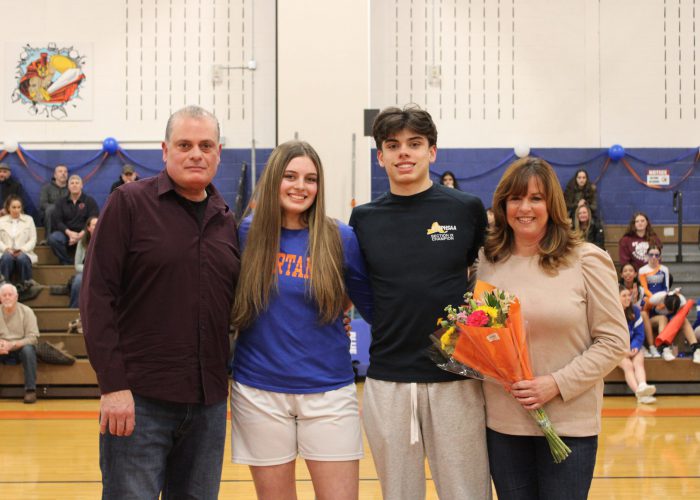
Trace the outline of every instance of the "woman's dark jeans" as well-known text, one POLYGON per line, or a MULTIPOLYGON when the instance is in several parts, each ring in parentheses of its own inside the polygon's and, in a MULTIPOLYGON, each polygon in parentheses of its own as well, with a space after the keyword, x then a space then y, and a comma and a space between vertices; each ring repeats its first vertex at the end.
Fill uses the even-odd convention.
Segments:
POLYGON ((572 451, 568 458, 559 464, 554 463, 545 437, 518 436, 502 434, 487 428, 487 440, 490 469, 499 500, 585 500, 588 495, 594 471, 598 440, 597 436, 585 437, 561 437, 572 451))

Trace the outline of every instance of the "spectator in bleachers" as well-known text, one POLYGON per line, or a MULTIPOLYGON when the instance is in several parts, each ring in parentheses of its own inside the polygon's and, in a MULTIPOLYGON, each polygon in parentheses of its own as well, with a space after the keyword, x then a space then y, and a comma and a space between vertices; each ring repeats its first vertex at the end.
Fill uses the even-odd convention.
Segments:
POLYGON ((135 171, 133 166, 129 164, 125 164, 122 168, 122 172, 119 179, 113 183, 110 189, 110 193, 122 185, 138 180, 138 176, 135 171))
POLYGON ((0 363, 5 363, 10 360, 18 361, 23 365, 25 393, 23 403, 30 404, 36 402, 36 374, 37 364, 35 347, 38 341, 39 331, 36 317, 31 308, 18 302, 18 291, 14 285, 7 283, 0 286, 0 301, 2 305, 2 312, 0 316, 0 363))
POLYGON ((48 237, 48 243, 62 265, 72 265, 74 261, 74 254, 77 243, 84 236, 84 227, 90 217, 99 215, 99 209, 95 200, 84 192, 82 179, 77 175, 71 175, 68 181, 68 196, 60 199, 56 202, 53 214, 53 231, 48 237))
MULTIPOLYGON (((672 361, 676 358, 671 348, 674 338, 681 329, 691 349, 693 363, 700 364, 700 345, 690 323, 687 318, 688 310, 683 307, 686 303, 686 298, 681 294, 678 288, 672 291, 663 291, 655 293, 648 301, 648 305, 651 309, 648 314, 652 321, 657 323, 659 335, 662 334, 669 323, 677 319, 677 315, 682 315, 679 328, 663 335, 663 341, 660 342, 660 346, 661 357, 666 361, 672 361)), ((647 314, 646 309, 641 315, 647 314)))
POLYGON ((0 250, 2 254, 0 258, 0 272, 6 281, 10 282, 13 276, 17 272, 17 282, 24 286, 32 277, 32 265, 39 261, 34 251, 37 238, 37 234, 33 218, 23 213, 23 203, 20 197, 13 194, 6 199, 4 207, 6 214, 0 217, 0 250))
POLYGON ((630 335, 630 349, 619 365, 624 373, 626 382, 637 398, 638 402, 644 404, 651 404, 657 400, 652 396, 656 391, 656 387, 646 383, 646 373, 644 367, 644 357, 642 349, 645 336, 643 322, 640 309, 632 303, 632 296, 629 290, 624 285, 620 285, 620 301, 624 311, 627 322, 630 335))
POLYGON ((3 208, 0 209, 0 216, 5 215, 6 213, 4 206, 6 199, 11 195, 16 195, 22 200, 24 200, 24 189, 20 182, 11 177, 11 168, 9 164, 2 162, 4 163, 0 163, 0 204, 3 208))
POLYGON ((70 286, 70 302, 69 307, 74 308, 79 308, 79 301, 80 289, 82 282, 84 263, 86 253, 97 223, 98 219, 97 215, 89 218, 83 232, 84 233, 77 245, 74 262, 76 273, 70 286))
POLYGON ((604 242, 604 232, 602 226, 589 207, 585 202, 576 208, 573 223, 573 229, 578 233, 582 240, 593 243, 602 249, 605 249, 604 242))
POLYGON ((637 271, 632 264, 628 263, 622 266, 620 273, 619 283, 624 286, 630 291, 632 299, 632 304, 636 305, 641 308, 643 306, 644 296, 644 290, 639 281, 637 271))
POLYGON ((648 262, 647 253, 651 245, 662 248, 662 244, 659 237, 656 235, 646 214, 642 212, 636 212, 631 219, 624 235, 619 241, 619 259, 621 267, 630 262, 637 271, 648 262))
POLYGON ((444 186, 452 188, 459 190, 459 184, 453 172, 449 171, 445 171, 440 178, 440 184, 444 185, 444 186))
POLYGON ((597 193, 595 185, 591 183, 587 171, 583 169, 579 169, 571 179, 567 183, 564 193, 565 202, 570 216, 573 220, 577 206, 578 207, 585 203, 589 206, 594 216, 597 216, 597 193))
POLYGON ((40 192, 40 204, 39 209, 40 219, 44 226, 46 236, 50 235, 52 231, 52 215, 56 202, 60 199, 68 195, 67 180, 68 182, 68 168, 64 165, 60 164, 55 167, 53 176, 51 181, 43 185, 40 192))

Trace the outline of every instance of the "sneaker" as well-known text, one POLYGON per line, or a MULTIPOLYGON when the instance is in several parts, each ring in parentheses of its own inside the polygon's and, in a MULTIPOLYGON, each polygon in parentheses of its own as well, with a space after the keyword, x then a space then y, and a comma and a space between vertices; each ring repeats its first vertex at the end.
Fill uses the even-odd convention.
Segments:
POLYGON ((644 358, 651 358, 652 356, 651 352, 645 347, 643 345, 642 350, 644 358))
POLYGON ((656 398, 652 396, 643 396, 645 397, 641 397, 637 398, 638 403, 643 404, 652 404, 656 402, 656 398))
POLYGON ((672 361, 676 358, 675 357, 670 346, 663 346, 662 349, 661 356, 663 360, 668 362, 672 361))
POLYGON ((696 349, 693 354, 693 360, 692 358, 693 363, 700 364, 700 349, 696 349))
POLYGON ((32 390, 28 390, 26 391, 25 392, 24 399, 24 403, 27 404, 33 404, 35 403, 37 399, 36 395, 36 391, 32 390))
POLYGON ((645 382, 643 382, 638 385, 638 389, 634 394, 639 398, 651 396, 656 393, 656 387, 653 385, 649 385, 645 382))
POLYGON ((656 346, 653 345, 649 347, 649 352, 652 358, 660 358, 661 356, 656 346))

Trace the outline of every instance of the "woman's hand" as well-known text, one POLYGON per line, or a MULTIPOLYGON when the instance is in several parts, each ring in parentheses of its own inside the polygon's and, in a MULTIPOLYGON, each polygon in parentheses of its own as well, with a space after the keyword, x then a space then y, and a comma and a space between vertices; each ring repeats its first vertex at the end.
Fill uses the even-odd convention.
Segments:
POLYGON ((541 408, 549 401, 560 394, 558 387, 552 375, 537 376, 531 380, 525 380, 514 383, 511 387, 511 393, 522 406, 527 410, 535 410, 541 408))
POLYGON ((633 358, 639 351, 639 349, 637 348, 633 348, 628 352, 628 356, 629 358, 633 358))

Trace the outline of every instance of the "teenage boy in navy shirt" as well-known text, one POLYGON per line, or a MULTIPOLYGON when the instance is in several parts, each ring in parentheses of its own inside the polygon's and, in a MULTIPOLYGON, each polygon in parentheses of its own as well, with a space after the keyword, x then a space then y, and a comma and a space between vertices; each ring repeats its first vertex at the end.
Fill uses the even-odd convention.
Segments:
POLYGON ((429 113, 416 107, 383 109, 372 125, 379 165, 388 173, 390 191, 353 210, 350 223, 354 228, 367 263, 374 294, 374 308, 370 362, 364 389, 363 420, 384 497, 388 500, 421 500, 425 498, 424 461, 426 454, 440 499, 490 498, 491 490, 485 436, 484 400, 480 381, 469 379, 440 370, 425 354, 438 317, 444 315, 444 306, 460 304, 468 287, 468 270, 483 242, 487 220, 482 202, 475 196, 433 183, 429 176, 429 168, 436 158, 437 130, 429 113))

